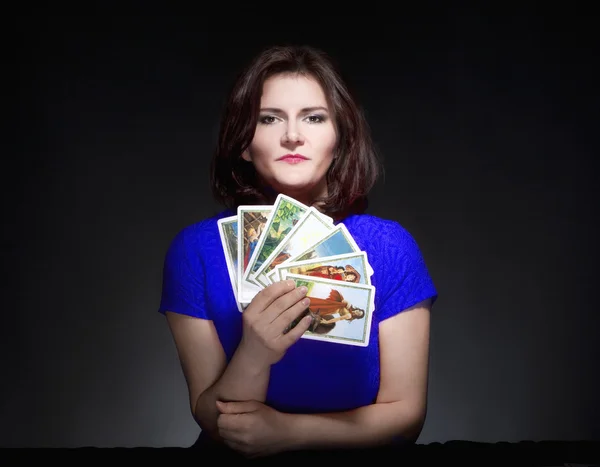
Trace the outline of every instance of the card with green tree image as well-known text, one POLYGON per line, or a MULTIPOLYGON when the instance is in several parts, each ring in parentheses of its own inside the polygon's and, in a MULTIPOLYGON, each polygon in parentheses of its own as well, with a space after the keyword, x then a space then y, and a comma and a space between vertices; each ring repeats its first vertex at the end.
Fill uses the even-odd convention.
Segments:
POLYGON ((268 278, 268 274, 275 266, 283 264, 291 257, 305 250, 308 246, 312 245, 334 228, 333 223, 328 222, 320 212, 314 207, 310 207, 306 214, 295 224, 293 228, 287 235, 285 239, 278 244, 270 255, 263 263, 256 272, 254 277, 257 281, 266 286, 272 283, 268 278))
POLYGON ((280 242, 282 242, 300 219, 309 212, 309 207, 286 195, 280 194, 275 201, 270 218, 261 235, 244 274, 244 280, 253 277, 263 263, 273 252, 280 242))

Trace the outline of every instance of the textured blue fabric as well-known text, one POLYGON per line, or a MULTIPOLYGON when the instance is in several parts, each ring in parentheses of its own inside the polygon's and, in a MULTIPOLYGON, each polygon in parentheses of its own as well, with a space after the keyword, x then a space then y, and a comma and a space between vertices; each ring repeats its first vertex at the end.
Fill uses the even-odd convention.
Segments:
MULTIPOLYGON (((379 386, 379 362, 378 323, 427 298, 437 299, 437 292, 418 246, 413 237, 397 222, 365 214, 349 216, 341 221, 352 235, 360 249, 365 251, 373 269, 372 284, 376 287, 375 304, 369 346, 362 347, 305 339, 300 339, 272 369, 266 403, 280 411, 295 413, 308 413, 347 410, 375 402, 379 386)), ((232 356, 241 338, 242 322, 231 287, 217 225, 218 219, 234 215, 233 211, 226 210, 217 215, 182 229, 174 238, 167 252, 164 265, 162 297, 159 312, 171 311, 213 321, 228 359, 232 356)))

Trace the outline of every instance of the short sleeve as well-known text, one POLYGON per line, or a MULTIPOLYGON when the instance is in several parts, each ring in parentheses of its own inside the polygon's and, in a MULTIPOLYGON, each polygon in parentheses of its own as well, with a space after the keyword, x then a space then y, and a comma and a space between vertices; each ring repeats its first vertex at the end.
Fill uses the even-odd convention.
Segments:
POLYGON ((164 313, 168 311, 204 319, 209 319, 206 311, 204 289, 204 268, 200 254, 200 250, 197 246, 191 231, 184 229, 175 236, 170 245, 165 256, 163 271, 161 300, 158 312, 164 313))
POLYGON ((432 299, 432 303, 437 300, 438 294, 425 262, 424 258, 416 241, 402 226, 394 222, 387 226, 382 236, 381 261, 381 267, 383 274, 379 279, 376 294, 382 293, 378 308, 375 312, 381 321, 397 314, 426 299, 432 299))

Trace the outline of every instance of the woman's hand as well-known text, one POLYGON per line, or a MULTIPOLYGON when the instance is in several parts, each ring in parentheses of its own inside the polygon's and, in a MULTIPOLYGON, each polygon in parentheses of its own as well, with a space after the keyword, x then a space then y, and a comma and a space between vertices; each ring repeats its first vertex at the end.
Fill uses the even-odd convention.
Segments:
POLYGON ((296 287, 293 280, 275 282, 259 292, 243 312, 243 335, 238 350, 260 365, 272 365, 276 363, 282 358, 289 347, 297 341, 308 328, 311 322, 311 317, 307 316, 300 320, 296 326, 290 329, 290 324, 305 312, 309 303, 305 287, 296 287))
POLYGON ((235 450, 250 458, 267 456, 288 450, 290 446, 287 433, 289 425, 286 419, 286 415, 273 409, 268 406, 257 401, 237 402, 226 402, 217 401, 217 407, 220 413, 217 422, 219 433, 225 444, 235 450))

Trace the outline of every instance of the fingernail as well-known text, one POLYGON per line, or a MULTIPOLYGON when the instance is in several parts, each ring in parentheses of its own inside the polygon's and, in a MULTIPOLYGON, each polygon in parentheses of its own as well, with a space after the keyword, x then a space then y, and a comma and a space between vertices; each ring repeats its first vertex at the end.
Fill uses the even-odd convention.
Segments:
POLYGON ((305 298, 302 300, 302 304, 306 306, 309 305, 310 301, 310 299, 309 298, 305 298))
POLYGON ((307 292, 307 288, 306 286, 302 286, 297 290, 299 290, 301 294, 306 294, 307 292))

